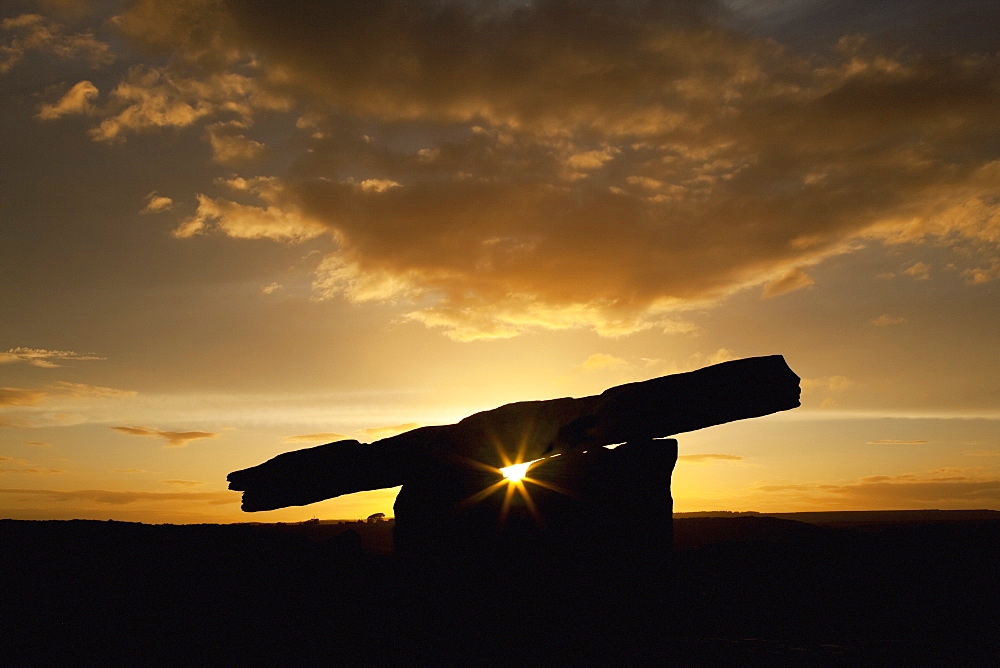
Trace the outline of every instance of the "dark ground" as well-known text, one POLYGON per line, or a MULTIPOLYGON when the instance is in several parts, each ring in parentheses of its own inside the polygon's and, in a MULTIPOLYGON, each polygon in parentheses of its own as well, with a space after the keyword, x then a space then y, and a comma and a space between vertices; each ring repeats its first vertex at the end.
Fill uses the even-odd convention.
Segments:
POLYGON ((511 594, 502 575, 447 585, 424 579, 386 552, 392 522, 375 525, 157 525, 88 521, 0 521, 2 663, 6 666, 149 665, 435 665, 775 665, 1000 666, 1000 520, 915 521, 889 517, 880 522, 846 521, 831 527, 772 517, 685 517, 674 521, 676 550, 672 568, 592 581, 569 563, 564 577, 524 581, 511 594))

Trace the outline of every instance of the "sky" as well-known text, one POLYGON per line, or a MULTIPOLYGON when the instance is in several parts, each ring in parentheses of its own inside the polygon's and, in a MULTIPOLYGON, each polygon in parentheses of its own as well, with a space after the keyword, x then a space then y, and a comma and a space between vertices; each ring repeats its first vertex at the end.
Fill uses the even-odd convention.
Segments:
POLYGON ((513 401, 597 394, 609 387, 743 357, 781 353, 802 380, 803 405, 794 411, 683 434, 672 486, 676 510, 791 511, 1000 507, 1000 7, 993 1, 861 0, 310 2, 7 0, 0 7, 0 230, 0 517, 189 523, 357 518, 391 510, 396 490, 369 491, 292 509, 243 514, 225 475, 287 451, 347 437, 367 442, 422 425, 443 424, 513 401))

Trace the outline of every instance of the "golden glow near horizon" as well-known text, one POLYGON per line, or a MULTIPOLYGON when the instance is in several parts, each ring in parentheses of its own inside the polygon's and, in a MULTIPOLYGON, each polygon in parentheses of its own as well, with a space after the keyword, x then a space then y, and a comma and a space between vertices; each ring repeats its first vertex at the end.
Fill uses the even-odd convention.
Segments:
MULTIPOLYGON (((353 3, 229 5, 208 0, 0 3, 0 147, 12 168, 0 180, 0 321, 0 517, 199 522, 362 518, 391 509, 396 490, 363 492, 309 506, 243 514, 225 476, 290 450, 347 438, 367 442, 420 425, 447 424, 508 402, 597 394, 610 387, 744 357, 781 353, 802 380, 802 409, 679 435, 680 457, 672 484, 676 510, 764 511, 1000 507, 1000 309, 1000 151, 997 16, 974 0, 839 9, 837 3, 662 0, 652 12, 641 3, 513 3, 449 2, 449 12, 429 12, 419 4, 353 3)), ((515 495, 530 485, 498 478, 498 490, 515 495)))

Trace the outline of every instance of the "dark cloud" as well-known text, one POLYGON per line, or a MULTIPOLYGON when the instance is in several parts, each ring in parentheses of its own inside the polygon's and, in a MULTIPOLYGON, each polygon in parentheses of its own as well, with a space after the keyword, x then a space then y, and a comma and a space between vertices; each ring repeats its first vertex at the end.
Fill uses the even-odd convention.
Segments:
POLYGON ((0 74, 6 73, 18 64, 29 54, 38 53, 86 63, 92 67, 97 68, 111 63, 115 58, 109 45, 97 39, 91 31, 71 32, 62 25, 37 14, 21 14, 23 15, 3 19, 0 23, 0 74))
MULTIPOLYGON (((449 2, 135 3, 114 23, 134 44, 166 64, 136 65, 88 114, 98 115, 92 137, 117 142, 138 131, 198 126, 220 163, 247 165, 275 147, 253 132, 259 116, 294 111, 298 117, 294 149, 300 156, 269 175, 229 178, 197 194, 198 209, 174 231, 179 238, 212 233, 289 242, 330 234, 339 248, 317 268, 316 295, 356 301, 409 301, 409 317, 462 339, 512 336, 532 328, 590 327, 608 336, 668 325, 671 315, 710 304, 747 287, 764 286, 763 297, 775 297, 813 284, 810 266, 871 243, 959 245, 966 250, 970 284, 994 280, 1000 224, 995 185, 1000 178, 1000 55, 985 53, 907 51, 888 46, 879 36, 844 35, 828 52, 804 54, 726 27, 724 12, 713 2, 601 2, 541 0, 524 3, 449 2)), ((91 104, 87 87, 51 113, 61 115, 91 104)), ((918 261, 903 273, 917 279, 932 275, 918 261)))
POLYGON ((766 35, 805 51, 831 46, 844 34, 863 34, 870 35, 891 47, 913 49, 923 52, 959 52, 968 51, 992 53, 996 51, 996 26, 1000 21, 1000 6, 991 0, 952 0, 946 3, 935 0, 910 0, 903 5, 891 0, 728 0, 726 4, 735 10, 739 25, 758 34, 766 35))

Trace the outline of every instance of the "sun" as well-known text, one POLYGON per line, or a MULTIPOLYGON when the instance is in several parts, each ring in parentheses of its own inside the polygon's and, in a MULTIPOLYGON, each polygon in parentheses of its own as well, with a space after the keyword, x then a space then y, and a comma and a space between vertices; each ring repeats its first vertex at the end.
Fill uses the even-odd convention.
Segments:
POLYGON ((509 466, 499 469, 500 471, 506 479, 513 482, 517 482, 523 479, 527 474, 528 469, 532 462, 527 462, 509 466))

